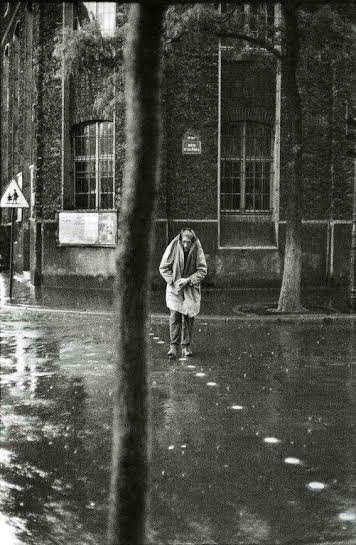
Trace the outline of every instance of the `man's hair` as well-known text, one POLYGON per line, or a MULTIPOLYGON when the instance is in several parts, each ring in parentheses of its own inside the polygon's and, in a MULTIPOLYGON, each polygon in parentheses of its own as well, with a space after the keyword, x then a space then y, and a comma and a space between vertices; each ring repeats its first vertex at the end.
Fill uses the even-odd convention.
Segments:
POLYGON ((180 236, 182 239, 183 235, 188 235, 191 239, 193 241, 195 240, 195 236, 194 232, 191 228, 187 227, 188 228, 183 228, 180 233, 180 236))

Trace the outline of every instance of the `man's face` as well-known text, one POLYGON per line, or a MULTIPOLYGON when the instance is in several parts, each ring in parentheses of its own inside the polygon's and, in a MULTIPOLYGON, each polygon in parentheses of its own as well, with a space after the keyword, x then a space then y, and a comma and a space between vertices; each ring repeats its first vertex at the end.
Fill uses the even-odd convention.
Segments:
POLYGON ((189 252, 190 249, 192 245, 192 241, 190 237, 189 236, 184 234, 182 237, 182 244, 184 252, 189 252))

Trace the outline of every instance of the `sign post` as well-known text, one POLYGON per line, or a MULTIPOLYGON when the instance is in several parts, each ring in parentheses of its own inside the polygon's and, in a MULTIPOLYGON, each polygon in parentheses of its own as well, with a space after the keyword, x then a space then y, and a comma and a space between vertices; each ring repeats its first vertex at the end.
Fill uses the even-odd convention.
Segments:
POLYGON ((10 269, 9 290, 9 296, 11 300, 12 298, 13 284, 13 261, 14 263, 13 254, 14 237, 15 225, 15 208, 11 208, 11 221, 10 242, 10 269))
POLYGON ((29 206, 21 190, 15 180, 11 180, 4 192, 1 198, 0 203, 0 208, 11 208, 11 221, 10 244, 10 269, 9 290, 9 294, 10 300, 12 297, 13 285, 14 255, 13 247, 14 243, 15 221, 15 210, 29 207, 29 206))

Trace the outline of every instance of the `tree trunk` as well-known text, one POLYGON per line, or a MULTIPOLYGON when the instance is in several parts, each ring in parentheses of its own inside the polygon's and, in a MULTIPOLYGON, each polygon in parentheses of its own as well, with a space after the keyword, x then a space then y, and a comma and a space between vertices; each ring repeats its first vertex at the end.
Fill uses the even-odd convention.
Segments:
POLYGON ((117 364, 114 398, 112 463, 108 534, 108 545, 141 545, 146 542, 145 530, 147 514, 147 498, 149 451, 149 406, 147 350, 146 346, 148 309, 149 273, 152 251, 153 220, 157 198, 159 178, 160 122, 160 42, 164 9, 161 5, 151 2, 147 4, 133 4, 130 9, 129 30, 125 53, 126 146, 126 153, 122 200, 119 222, 120 241, 116 261, 116 306, 117 364))
POLYGON ((285 49, 282 61, 282 73, 285 83, 288 116, 290 120, 291 132, 291 150, 292 156, 290 165, 291 175, 288 181, 287 213, 285 253, 283 276, 278 305, 278 312, 297 312, 302 310, 301 301, 302 246, 301 217, 302 191, 302 175, 303 171, 302 158, 302 114, 300 94, 297 81, 297 71, 299 52, 299 36, 297 14, 297 8, 294 1, 282 3, 283 15, 285 27, 285 49))

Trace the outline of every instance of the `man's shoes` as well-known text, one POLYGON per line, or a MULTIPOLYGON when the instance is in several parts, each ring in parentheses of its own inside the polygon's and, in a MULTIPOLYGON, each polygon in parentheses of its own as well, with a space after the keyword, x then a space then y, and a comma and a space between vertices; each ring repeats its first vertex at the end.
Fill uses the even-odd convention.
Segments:
POLYGON ((186 345, 182 347, 182 356, 184 357, 188 357, 192 356, 192 351, 189 345, 186 345))
POLYGON ((175 345, 171 345, 169 350, 168 353, 168 357, 172 359, 177 357, 177 347, 175 345))

